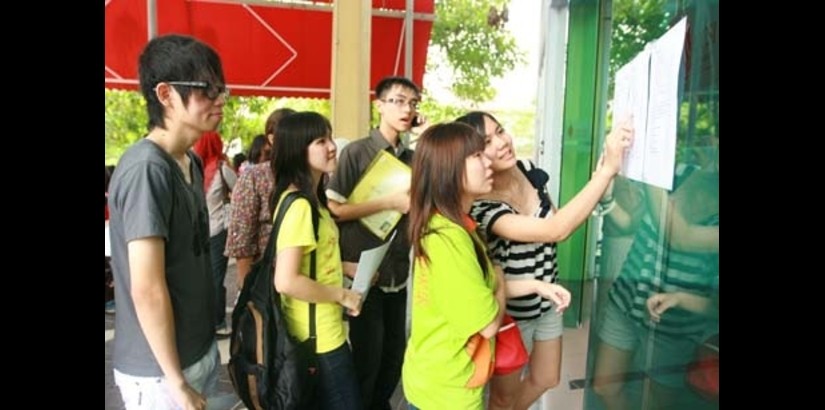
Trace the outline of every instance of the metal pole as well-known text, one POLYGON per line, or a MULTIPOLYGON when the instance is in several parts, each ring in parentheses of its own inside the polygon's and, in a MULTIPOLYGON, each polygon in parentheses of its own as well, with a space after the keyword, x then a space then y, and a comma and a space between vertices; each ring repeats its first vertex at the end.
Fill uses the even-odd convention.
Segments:
POLYGON ((147 17, 148 37, 149 41, 157 36, 157 13, 156 0, 147 0, 147 17))
POLYGON ((405 69, 404 74, 406 77, 411 79, 413 76, 412 70, 413 58, 412 54, 413 46, 413 24, 414 0, 406 0, 405 25, 405 69))

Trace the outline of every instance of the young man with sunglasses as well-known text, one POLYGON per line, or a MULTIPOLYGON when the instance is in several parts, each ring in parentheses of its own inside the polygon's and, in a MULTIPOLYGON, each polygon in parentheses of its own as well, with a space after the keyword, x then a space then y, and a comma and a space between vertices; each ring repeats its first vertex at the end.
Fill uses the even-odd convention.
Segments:
POLYGON ((405 77, 388 77, 381 80, 375 88, 375 106, 380 114, 380 125, 365 138, 351 142, 341 151, 338 166, 329 183, 327 191, 329 209, 336 216, 340 231, 339 242, 346 275, 352 276, 362 251, 379 246, 383 242, 359 222, 360 218, 386 210, 395 210, 405 214, 397 225, 397 233, 384 259, 378 269, 377 278, 369 292, 359 316, 349 318, 350 328, 349 334, 357 377, 366 409, 390 409, 389 400, 399 382, 405 347, 406 281, 409 269, 409 242, 407 236, 407 214, 409 207, 409 191, 403 191, 363 203, 350 203, 347 199, 370 164, 380 151, 386 151, 406 164, 411 165, 413 151, 402 143, 400 134, 411 130, 418 115, 417 108, 421 97, 419 87, 405 77))
POLYGON ((118 386, 127 409, 205 409, 207 397, 216 387, 220 362, 215 336, 215 294, 210 263, 209 228, 203 188, 203 170, 200 159, 189 150, 205 131, 214 131, 219 125, 228 93, 219 56, 207 45, 193 38, 179 35, 167 35, 155 38, 146 45, 139 58, 140 89, 146 101, 149 120, 149 134, 124 152, 112 178, 109 197, 112 258, 118 309, 116 317, 113 356, 115 382, 118 386))

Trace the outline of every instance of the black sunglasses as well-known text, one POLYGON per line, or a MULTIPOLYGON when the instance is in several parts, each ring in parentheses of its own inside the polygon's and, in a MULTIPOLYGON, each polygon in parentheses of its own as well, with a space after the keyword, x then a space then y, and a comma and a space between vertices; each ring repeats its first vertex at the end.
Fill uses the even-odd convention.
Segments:
POLYGON ((224 85, 214 85, 204 81, 168 81, 167 83, 171 85, 182 86, 186 86, 196 88, 203 90, 206 97, 212 100, 216 100, 219 96, 223 95, 224 99, 228 98, 230 94, 230 90, 224 85))

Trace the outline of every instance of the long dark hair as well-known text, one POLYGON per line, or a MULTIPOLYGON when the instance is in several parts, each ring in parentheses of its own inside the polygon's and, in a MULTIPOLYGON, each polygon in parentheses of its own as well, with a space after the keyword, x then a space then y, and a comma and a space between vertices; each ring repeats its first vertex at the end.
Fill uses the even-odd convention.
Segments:
POLYGON ((299 112, 284 117, 279 121, 276 131, 277 137, 273 146, 271 169, 275 177, 275 187, 270 198, 270 206, 273 216, 281 195, 292 183, 311 200, 313 208, 326 207, 326 196, 324 192, 327 176, 323 176, 316 187, 312 187, 312 174, 308 160, 308 146, 317 139, 331 134, 331 123, 323 116, 315 112, 299 112))
POLYGON ((482 137, 486 139, 485 124, 484 118, 487 117, 489 118, 499 126, 501 125, 499 121, 489 113, 481 111, 472 111, 456 119, 455 121, 458 122, 467 124, 473 127, 482 137))
MULTIPOLYGON (((434 232, 427 231, 428 221, 437 211, 453 222, 466 229, 463 219, 465 214, 461 202, 464 186, 467 157, 484 150, 485 141, 471 126, 454 122, 434 125, 423 133, 418 141, 413 158, 409 224, 409 234, 415 257, 427 261, 428 257, 422 245, 423 237, 434 232)), ((486 247, 473 237, 477 260, 486 278, 487 273, 486 247)))
MULTIPOLYGON (((257 164, 262 162, 266 160, 259 161, 261 154, 264 149, 264 146, 268 144, 267 138, 265 134, 257 134, 253 139, 248 152, 247 159, 251 164, 257 164)), ((270 155, 271 158, 271 152, 270 155)))

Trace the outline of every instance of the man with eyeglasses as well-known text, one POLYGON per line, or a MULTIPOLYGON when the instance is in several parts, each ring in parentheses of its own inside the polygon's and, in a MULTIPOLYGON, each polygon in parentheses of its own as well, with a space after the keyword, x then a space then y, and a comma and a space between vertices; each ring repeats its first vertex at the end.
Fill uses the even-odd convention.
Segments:
POLYGON ((380 151, 385 151, 395 156, 407 165, 411 164, 413 152, 401 142, 401 134, 410 130, 418 115, 417 108, 421 97, 419 87, 405 77, 386 77, 376 85, 374 105, 380 114, 380 125, 365 138, 351 142, 341 152, 338 166, 328 185, 327 193, 329 210, 337 217, 340 233, 339 241, 346 274, 352 276, 362 251, 379 246, 383 242, 359 222, 360 218, 386 210, 395 210, 404 214, 397 226, 398 231, 376 275, 377 279, 370 290, 358 317, 349 318, 350 328, 349 334, 356 371, 362 395, 362 401, 367 409, 390 409, 389 399, 399 383, 405 347, 406 281, 409 269, 409 243, 407 237, 407 213, 409 209, 409 191, 403 191, 367 202, 355 204, 347 201, 355 186, 369 165, 380 151))
POLYGON ((177 35, 156 37, 146 45, 139 58, 140 88, 146 103, 149 118, 148 135, 133 145, 123 154, 112 178, 109 195, 112 260, 118 309, 115 319, 115 333, 113 354, 114 378, 127 409, 205 409, 206 399, 216 388, 220 361, 215 336, 215 296, 210 259, 208 215, 203 188, 203 164, 190 149, 204 132, 215 130, 219 125, 228 94, 219 56, 211 47, 193 38, 177 35))

